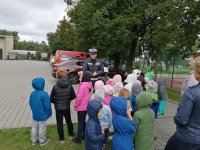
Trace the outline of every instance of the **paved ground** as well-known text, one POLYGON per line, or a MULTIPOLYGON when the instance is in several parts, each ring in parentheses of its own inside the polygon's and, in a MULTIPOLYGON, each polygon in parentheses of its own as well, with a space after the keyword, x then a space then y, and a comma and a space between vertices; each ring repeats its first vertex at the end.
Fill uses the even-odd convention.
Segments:
MULTIPOLYGON (((53 85, 57 82, 55 79, 51 77, 51 68, 48 62, 30 61, 7 61, 1 60, 0 63, 0 129, 7 128, 11 128, 30 127, 32 118, 29 106, 28 104, 29 96, 32 90, 31 84, 31 80, 36 77, 43 76, 46 80, 46 85, 45 89, 50 93, 53 85)), ((175 131, 175 126, 172 119, 176 111, 177 107, 177 103, 168 102, 167 107, 167 114, 164 118, 160 118, 156 120, 156 133, 159 137, 159 139, 156 143, 156 150, 163 150, 166 143, 169 138, 175 131)), ((53 113, 53 116, 49 119, 48 124, 55 124, 55 113, 53 113)), ((76 117, 76 113, 73 112, 73 102, 71 106, 72 108, 72 119, 74 123, 77 119, 76 117)), ((73 86, 76 90, 77 85, 73 86)))

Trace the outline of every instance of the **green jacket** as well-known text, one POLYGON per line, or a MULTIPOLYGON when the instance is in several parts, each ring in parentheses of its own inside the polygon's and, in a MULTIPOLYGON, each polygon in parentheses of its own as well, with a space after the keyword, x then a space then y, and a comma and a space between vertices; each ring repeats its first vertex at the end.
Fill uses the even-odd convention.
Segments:
POLYGON ((154 150, 154 123, 155 125, 154 113, 152 109, 150 107, 152 104, 152 94, 148 92, 141 92, 136 98, 136 102, 138 106, 139 110, 135 113, 133 119, 136 125, 136 132, 134 136, 134 140, 135 150, 154 150))

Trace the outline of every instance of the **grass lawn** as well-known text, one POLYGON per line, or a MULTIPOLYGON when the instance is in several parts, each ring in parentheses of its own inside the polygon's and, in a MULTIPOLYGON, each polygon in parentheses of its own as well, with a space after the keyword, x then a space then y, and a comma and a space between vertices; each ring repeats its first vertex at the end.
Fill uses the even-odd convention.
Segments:
MULTIPOLYGON (((31 128, 12 129, 1 129, 0 132, 0 150, 41 150, 39 149, 46 150, 59 150, 63 149, 70 150, 83 150, 85 149, 84 142, 83 140, 81 145, 74 144, 71 140, 68 139, 68 135, 66 125, 64 129, 65 131, 65 138, 66 143, 64 144, 60 144, 58 141, 58 136, 56 126, 48 126, 47 128, 47 132, 46 136, 51 139, 50 142, 46 145, 42 147, 38 144, 34 146, 31 145, 31 138, 30 140, 31 133, 30 135, 31 128)), ((76 131, 76 126, 78 125, 74 125, 76 131)))
POLYGON ((169 99, 176 101, 180 101, 181 96, 181 92, 175 90, 170 88, 167 88, 167 91, 169 99))

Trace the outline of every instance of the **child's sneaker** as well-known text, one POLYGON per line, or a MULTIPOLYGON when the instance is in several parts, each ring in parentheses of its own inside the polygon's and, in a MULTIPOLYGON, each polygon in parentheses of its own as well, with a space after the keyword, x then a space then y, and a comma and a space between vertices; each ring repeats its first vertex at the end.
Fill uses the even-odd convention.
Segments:
POLYGON ((74 139, 74 136, 69 136, 68 139, 70 140, 74 139))
POLYGON ((36 142, 32 142, 32 144, 33 146, 37 144, 38 142, 37 140, 36 142))
POLYGON ((47 140, 39 145, 42 146, 43 146, 49 143, 50 139, 45 139, 47 140))
POLYGON ((63 140, 59 140, 60 145, 61 144, 65 144, 65 141, 63 140))
POLYGON ((72 139, 73 142, 77 144, 81 144, 81 140, 76 137, 77 138, 72 139))

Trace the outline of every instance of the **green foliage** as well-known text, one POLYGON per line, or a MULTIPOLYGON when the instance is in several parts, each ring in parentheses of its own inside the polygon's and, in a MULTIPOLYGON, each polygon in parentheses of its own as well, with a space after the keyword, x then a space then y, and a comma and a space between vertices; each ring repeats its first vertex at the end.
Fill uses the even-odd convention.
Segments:
POLYGON ((181 97, 181 92, 170 88, 167 88, 167 91, 169 99, 176 101, 180 101, 181 97))
MULTIPOLYGON (((161 61, 165 58, 169 61, 174 56, 182 55, 186 53, 190 53, 192 50, 192 46, 197 45, 198 47, 198 36, 200 29, 199 22, 200 6, 199 2, 194 0, 190 1, 155 0, 148 1, 144 0, 78 0, 65 0, 68 6, 73 6, 71 10, 67 12, 70 19, 70 24, 73 25, 74 41, 74 47, 80 50, 86 50, 92 47, 96 47, 100 52, 100 56, 114 60, 115 66, 119 66, 121 64, 126 63, 128 71, 132 70, 133 63, 136 57, 140 57, 145 51, 145 60, 151 60, 157 63, 161 61)), ((65 36, 66 38, 69 33, 65 32, 59 32, 65 36)))
POLYGON ((67 21, 64 16, 64 19, 60 21, 57 27, 57 29, 55 33, 49 32, 51 33, 47 33, 47 37, 50 48, 51 54, 55 54, 56 50, 72 50, 76 49, 76 46, 74 41, 77 40, 75 35, 73 25, 68 21, 67 21))

